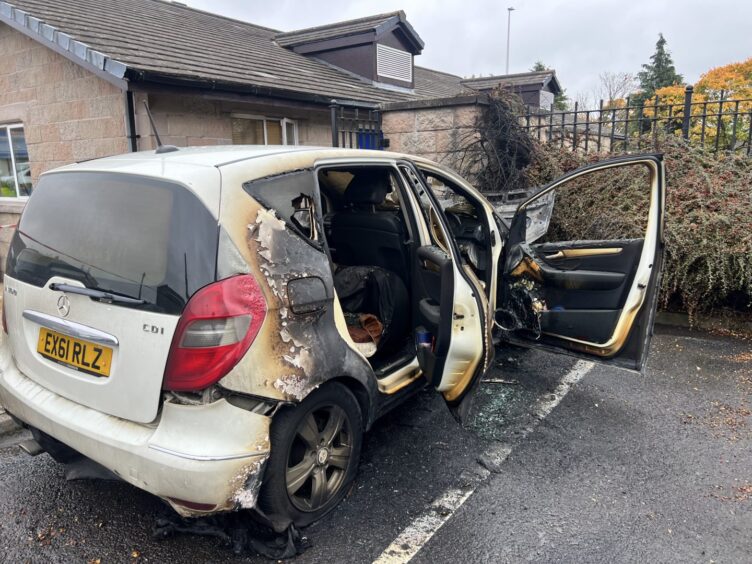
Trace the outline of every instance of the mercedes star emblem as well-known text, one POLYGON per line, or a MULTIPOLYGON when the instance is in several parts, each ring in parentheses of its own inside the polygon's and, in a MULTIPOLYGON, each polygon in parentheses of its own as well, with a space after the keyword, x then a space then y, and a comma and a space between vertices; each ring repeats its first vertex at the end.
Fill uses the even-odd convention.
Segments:
POLYGON ((70 301, 67 295, 61 295, 57 301, 57 305, 58 311, 62 317, 66 317, 69 313, 70 309, 70 301))

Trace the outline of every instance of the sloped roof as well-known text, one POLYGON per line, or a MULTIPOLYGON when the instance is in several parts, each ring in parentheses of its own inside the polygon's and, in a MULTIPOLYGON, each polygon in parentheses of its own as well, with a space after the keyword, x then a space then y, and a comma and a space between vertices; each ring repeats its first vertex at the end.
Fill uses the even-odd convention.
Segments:
POLYGON ((438 98, 452 97, 467 94, 471 90, 462 84, 462 78, 452 74, 417 66, 414 67, 414 74, 415 90, 425 97, 438 98))
POLYGON ((418 87, 412 92, 378 88, 368 81, 311 58, 296 53, 279 45, 274 39, 279 31, 161 0, 0 0, 0 21, 12 26, 46 45, 114 76, 130 80, 159 82, 168 79, 181 83, 220 89, 224 87, 260 95, 296 97, 323 102, 333 99, 376 103, 430 97, 418 87))
POLYGON ((417 53, 424 47, 424 43, 417 33, 407 21, 405 14, 402 10, 350 20, 276 34, 275 39, 279 45, 286 47, 293 47, 305 44, 371 32, 378 36, 400 25, 408 39, 413 43, 417 53))
POLYGON ((467 79, 462 80, 462 84, 467 87, 480 91, 493 89, 497 87, 509 87, 536 86, 542 88, 549 85, 553 93, 560 93, 562 89, 558 81, 554 70, 530 72, 467 79))

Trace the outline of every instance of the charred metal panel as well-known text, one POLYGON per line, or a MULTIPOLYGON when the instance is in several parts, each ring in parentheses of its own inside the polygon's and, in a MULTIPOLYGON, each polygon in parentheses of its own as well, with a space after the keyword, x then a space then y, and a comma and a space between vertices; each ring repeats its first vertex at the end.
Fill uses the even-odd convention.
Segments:
POLYGON ((319 245, 306 239, 300 232, 283 221, 273 209, 267 209, 242 188, 250 181, 303 168, 290 165, 287 157, 287 166, 272 162, 265 168, 256 163, 236 163, 222 169, 223 187, 220 222, 262 288, 267 302, 268 312, 264 323, 248 354, 220 383, 224 387, 238 392, 298 403, 314 389, 329 379, 346 376, 358 380, 375 396, 376 384, 372 369, 366 360, 349 345, 335 323, 336 305, 331 267, 327 255, 319 245), (309 307, 314 301, 317 307, 309 307))

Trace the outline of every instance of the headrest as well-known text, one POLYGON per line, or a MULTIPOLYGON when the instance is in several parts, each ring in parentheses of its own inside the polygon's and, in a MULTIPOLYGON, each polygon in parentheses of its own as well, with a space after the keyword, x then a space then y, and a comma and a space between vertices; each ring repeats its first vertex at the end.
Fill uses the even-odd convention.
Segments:
POLYGON ((351 181, 347 187, 344 196, 347 201, 352 203, 371 204, 382 204, 391 189, 387 172, 364 171, 356 175, 351 181))

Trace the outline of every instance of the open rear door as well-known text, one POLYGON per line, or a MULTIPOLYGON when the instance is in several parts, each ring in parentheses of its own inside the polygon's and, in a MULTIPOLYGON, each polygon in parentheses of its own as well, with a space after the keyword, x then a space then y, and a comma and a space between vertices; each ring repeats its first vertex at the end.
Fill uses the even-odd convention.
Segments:
POLYGON ((411 201, 418 223, 415 235, 420 241, 412 261, 413 316, 419 365, 425 377, 443 396, 455 418, 461 421, 469 408, 473 390, 490 362, 493 350, 490 344, 490 321, 487 315, 488 303, 481 284, 472 271, 465 265, 441 207, 435 196, 412 166, 403 165, 399 166, 411 190, 411 201))
POLYGON ((500 276, 496 318, 502 339, 520 345, 568 354, 641 372, 647 357, 657 303, 663 250, 663 228, 665 180, 661 155, 639 155, 604 161, 576 170, 544 187, 519 207, 513 219, 499 270, 500 276), (525 238, 528 225, 527 209, 542 197, 556 202, 549 232, 533 245, 525 238), (619 213, 603 213, 607 205, 619 213))

